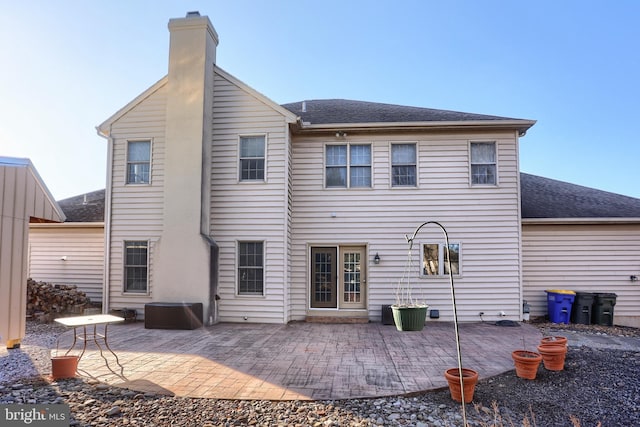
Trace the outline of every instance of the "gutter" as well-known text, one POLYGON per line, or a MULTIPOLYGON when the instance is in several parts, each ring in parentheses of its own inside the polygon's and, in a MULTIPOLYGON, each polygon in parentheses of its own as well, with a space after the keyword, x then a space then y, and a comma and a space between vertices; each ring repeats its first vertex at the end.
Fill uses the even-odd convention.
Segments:
POLYGON ((104 222, 69 222, 57 223, 30 223, 28 228, 39 229, 44 229, 77 228, 84 228, 82 229, 91 228, 104 228, 105 224, 104 222))
POLYGON ((486 129, 490 128, 495 129, 514 129, 518 130, 520 138, 525 135, 527 130, 533 126, 536 122, 535 120, 519 120, 486 120, 464 121, 436 121, 414 122, 383 122, 361 123, 340 123, 314 124, 300 120, 298 122, 298 130, 306 132, 319 132, 334 131, 338 129, 348 129, 354 131, 391 130, 389 131, 408 130, 423 130, 430 129, 439 130, 443 129, 452 130, 465 130, 486 129))
POLYGON ((523 225, 577 225, 610 224, 636 224, 640 225, 640 217, 632 218, 634 217, 607 217, 597 218, 523 218, 521 221, 523 225))
POLYGON ((111 223, 112 182, 112 166, 114 142, 111 136, 111 130, 110 128, 108 134, 101 131, 100 127, 96 127, 97 135, 108 140, 107 157, 107 175, 106 179, 107 183, 105 190, 104 234, 104 259, 103 282, 102 309, 102 313, 108 313, 110 302, 109 296, 110 292, 110 245, 111 223))

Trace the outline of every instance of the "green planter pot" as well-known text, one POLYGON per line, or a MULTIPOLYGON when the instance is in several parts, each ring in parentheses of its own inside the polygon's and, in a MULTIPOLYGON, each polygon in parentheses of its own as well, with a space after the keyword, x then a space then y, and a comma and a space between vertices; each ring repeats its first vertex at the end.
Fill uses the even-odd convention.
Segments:
POLYGON ((405 307, 392 306, 394 322, 398 331, 421 331, 425 324, 428 306, 405 307))

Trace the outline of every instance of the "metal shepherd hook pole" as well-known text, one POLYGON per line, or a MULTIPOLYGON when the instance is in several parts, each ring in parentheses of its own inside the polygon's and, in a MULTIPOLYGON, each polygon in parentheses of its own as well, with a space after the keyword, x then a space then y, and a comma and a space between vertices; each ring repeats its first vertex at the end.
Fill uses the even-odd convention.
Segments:
POLYGON ((422 227, 429 224, 433 224, 439 227, 444 232, 447 258, 447 265, 449 273, 453 312, 454 324, 456 343, 457 357, 459 377, 461 392, 461 401, 463 424, 466 427, 467 423, 464 389, 462 366, 462 359, 460 346, 459 331, 457 317, 457 311, 453 275, 451 265, 451 259, 449 249, 449 240, 447 231, 439 222, 433 221, 427 221, 416 228, 411 238, 407 235, 404 235, 409 245, 409 251, 411 251, 415 237, 422 227))

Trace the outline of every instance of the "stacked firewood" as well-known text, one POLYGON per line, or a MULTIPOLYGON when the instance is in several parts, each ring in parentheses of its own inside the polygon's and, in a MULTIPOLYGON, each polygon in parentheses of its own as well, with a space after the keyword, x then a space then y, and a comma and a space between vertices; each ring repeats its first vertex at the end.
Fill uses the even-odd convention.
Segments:
POLYGON ((90 300, 84 292, 77 290, 77 286, 73 285, 61 285, 35 281, 29 278, 27 282, 27 316, 40 317, 50 317, 56 314, 71 313, 81 313, 84 307, 90 305, 90 300))

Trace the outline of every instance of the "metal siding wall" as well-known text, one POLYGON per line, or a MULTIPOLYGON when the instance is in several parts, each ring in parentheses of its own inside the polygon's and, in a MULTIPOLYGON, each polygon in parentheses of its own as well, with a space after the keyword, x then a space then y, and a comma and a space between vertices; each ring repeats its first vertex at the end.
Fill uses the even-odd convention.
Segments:
POLYGON ((0 275, 0 339, 5 342, 14 340, 18 342, 24 337, 25 329, 28 232, 29 217, 36 217, 49 220, 61 220, 56 207, 49 199, 46 188, 37 178, 37 173, 26 164, 0 166, 0 275))

